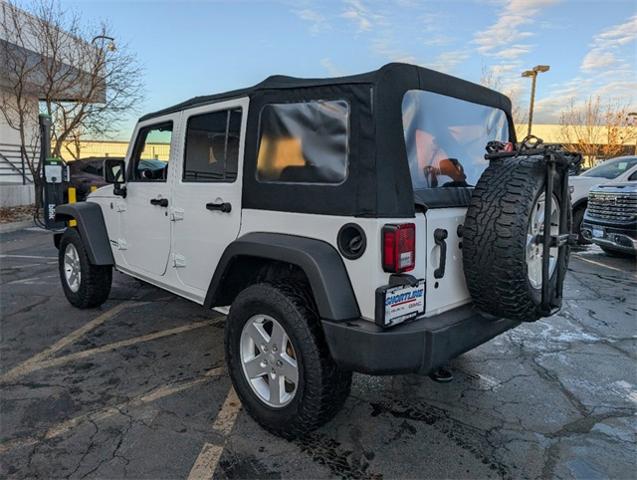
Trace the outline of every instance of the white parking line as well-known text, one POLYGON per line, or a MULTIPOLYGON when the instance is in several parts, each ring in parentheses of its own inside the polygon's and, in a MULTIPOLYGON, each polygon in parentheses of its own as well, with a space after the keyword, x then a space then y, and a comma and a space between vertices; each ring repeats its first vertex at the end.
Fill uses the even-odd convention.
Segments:
POLYGON ((80 415, 60 423, 49 428, 42 436, 36 437, 32 437, 20 438, 0 443, 0 454, 12 449, 33 445, 45 440, 51 439, 60 436, 83 423, 87 421, 100 421, 118 414, 121 414, 122 410, 135 408, 155 401, 191 388, 209 381, 211 378, 220 376, 224 373, 224 369, 220 367, 208 370, 201 376, 192 380, 184 382, 160 387, 150 392, 114 406, 106 407, 100 410, 80 415))
POLYGON ((146 304, 148 302, 127 302, 115 306, 56 342, 56 343, 47 349, 33 356, 7 372, 0 377, 0 383, 8 383, 37 369, 38 364, 49 358, 55 353, 65 348, 90 331, 112 318, 125 309, 134 307, 146 304))

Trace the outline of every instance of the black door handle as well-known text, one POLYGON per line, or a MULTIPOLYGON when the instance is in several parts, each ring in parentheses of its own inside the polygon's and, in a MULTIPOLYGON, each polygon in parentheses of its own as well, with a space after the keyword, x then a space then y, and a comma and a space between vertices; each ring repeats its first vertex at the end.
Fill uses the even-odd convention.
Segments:
POLYGON ((446 252, 447 248, 445 240, 448 236, 447 230, 443 229, 435 229, 434 234, 434 240, 436 245, 440 246, 440 260, 439 267, 434 270, 434 278, 439 279, 443 277, 445 273, 446 263, 446 252))
POLYGON ((168 199, 162 198, 153 198, 155 199, 151 199, 150 202, 153 205, 155 205, 163 207, 168 207, 169 204, 168 199))
POLYGON ((209 210, 216 210, 220 211, 224 213, 230 213, 232 208, 229 202, 215 203, 211 202, 206 204, 206 208, 209 210))

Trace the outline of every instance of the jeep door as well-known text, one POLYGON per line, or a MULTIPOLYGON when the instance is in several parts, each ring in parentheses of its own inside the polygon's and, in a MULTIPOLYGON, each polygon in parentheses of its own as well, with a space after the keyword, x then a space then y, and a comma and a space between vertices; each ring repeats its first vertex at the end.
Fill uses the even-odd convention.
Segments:
POLYGON ((172 248, 171 262, 183 287, 187 289, 194 300, 203 301, 217 264, 227 246, 238 237, 241 219, 242 171, 248 100, 244 98, 191 109, 183 112, 181 137, 183 148, 179 155, 181 164, 176 176, 173 192, 171 213, 173 221, 172 248))
POLYGON ((127 169, 127 196, 118 202, 121 215, 121 230, 122 240, 117 248, 123 251, 123 257, 125 261, 124 270, 129 269, 134 273, 155 277, 165 275, 170 249, 170 233, 171 225, 169 215, 171 181, 177 135, 175 129, 178 124, 179 113, 160 117, 140 123, 137 128, 134 142, 129 154, 127 169))

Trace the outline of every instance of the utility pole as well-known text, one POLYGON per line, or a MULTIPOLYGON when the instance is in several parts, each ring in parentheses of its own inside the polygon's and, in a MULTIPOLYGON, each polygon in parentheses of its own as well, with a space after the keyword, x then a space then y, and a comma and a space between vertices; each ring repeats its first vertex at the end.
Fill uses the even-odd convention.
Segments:
POLYGON ((538 73, 548 72, 551 66, 545 65, 538 65, 529 70, 522 72, 521 77, 531 77, 532 81, 530 103, 529 111, 528 128, 527 135, 531 135, 533 117, 535 96, 536 86, 537 77, 538 73))

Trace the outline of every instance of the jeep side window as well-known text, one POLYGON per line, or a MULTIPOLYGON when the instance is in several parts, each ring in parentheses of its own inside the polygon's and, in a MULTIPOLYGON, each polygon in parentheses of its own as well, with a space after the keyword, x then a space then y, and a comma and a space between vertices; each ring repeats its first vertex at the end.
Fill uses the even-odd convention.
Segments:
POLYGON ((187 123, 183 178, 183 182, 232 182, 237 178, 242 109, 233 109, 214 112, 190 117, 187 123))
POLYGON ((327 101, 323 100, 317 100, 298 103, 272 104, 265 105, 261 111, 259 125, 259 141, 256 176, 259 182, 339 184, 346 180, 348 170, 349 104, 344 100, 327 101))
POLYGON ((172 122, 165 122, 165 123, 144 127, 140 129, 135 145, 132 158, 132 164, 129 177, 132 181, 141 182, 166 182, 167 178, 168 165, 170 158, 170 153, 171 139, 173 126, 172 122))

